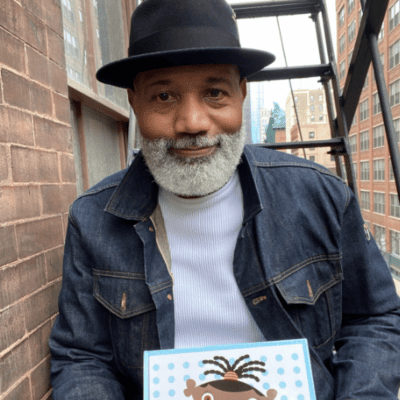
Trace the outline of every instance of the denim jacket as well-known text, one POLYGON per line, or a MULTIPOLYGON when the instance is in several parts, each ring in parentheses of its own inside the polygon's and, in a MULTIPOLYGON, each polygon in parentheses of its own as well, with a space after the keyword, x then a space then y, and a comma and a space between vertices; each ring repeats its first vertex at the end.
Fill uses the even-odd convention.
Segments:
MULTIPOLYGON (((244 217, 234 253, 234 273, 238 286, 255 321, 268 341, 302 338, 308 338, 315 389, 318 400, 346 399, 379 400, 397 399, 400 377, 400 305, 388 267, 364 224, 356 198, 344 182, 319 165, 284 153, 254 146, 246 146, 238 168, 244 201, 244 217)), ((59 313, 50 337, 53 400, 142 400, 143 350, 174 348, 174 300, 168 243, 158 202, 158 188, 139 153, 129 168, 105 179, 78 198, 71 207, 65 248, 62 290, 59 299, 59 313)))

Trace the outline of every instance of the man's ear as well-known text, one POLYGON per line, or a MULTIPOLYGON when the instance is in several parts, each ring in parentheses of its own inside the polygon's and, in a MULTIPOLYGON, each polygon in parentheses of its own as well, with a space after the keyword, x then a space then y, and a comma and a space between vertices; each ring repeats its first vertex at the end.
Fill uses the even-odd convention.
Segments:
POLYGON ((129 103, 131 106, 136 117, 137 114, 136 111, 136 93, 133 88, 128 88, 127 91, 128 95, 128 99, 129 103))
POLYGON ((246 78, 242 78, 239 83, 240 89, 242 93, 242 100, 244 101, 246 97, 247 93, 247 80, 246 78))

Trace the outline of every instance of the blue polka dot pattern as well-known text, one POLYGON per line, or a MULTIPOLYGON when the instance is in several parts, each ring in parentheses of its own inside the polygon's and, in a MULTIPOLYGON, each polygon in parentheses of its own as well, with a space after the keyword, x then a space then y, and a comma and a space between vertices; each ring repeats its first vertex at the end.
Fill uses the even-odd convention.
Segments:
POLYGON ((234 357, 233 359, 232 357, 229 361, 232 366, 235 361, 234 357))
POLYGON ((160 367, 158 366, 160 365, 156 364, 153 366, 153 370, 156 371, 158 371, 160 367))
POLYGON ((299 374, 300 372, 301 371, 299 367, 294 367, 293 371, 295 372, 293 373, 299 374))
POLYGON ((168 365, 168 369, 172 370, 173 368, 174 370, 174 366, 175 367, 173 363, 171 363, 168 365))
POLYGON ((269 370, 264 370, 266 371, 262 373, 263 376, 267 376, 269 372, 267 371, 269 370))
POLYGON ((283 375, 284 373, 284 369, 282 368, 280 368, 277 370, 278 374, 283 375))
POLYGON ((270 385, 268 383, 264 383, 263 386, 264 389, 266 390, 270 389, 270 385))
POLYGON ((170 397, 173 397, 175 395, 175 391, 174 390, 170 390, 168 394, 169 394, 170 397))
POLYGON ((298 394, 297 400, 304 400, 305 399, 303 395, 301 393, 299 396, 298 394))
POLYGON ((176 379, 172 376, 171 375, 168 379, 169 383, 173 383, 175 380, 176 379))
POLYGON ((265 362, 267 361, 267 357, 265 356, 261 356, 260 359, 260 361, 265 362))
POLYGON ((279 384, 280 388, 284 389, 286 387, 286 383, 283 381, 282 380, 279 384))
POLYGON ((198 363, 199 367, 204 367, 204 365, 202 361, 199 361, 198 363))
POLYGON ((183 379, 185 382, 190 379, 190 376, 189 375, 185 375, 183 378, 183 379))
POLYGON ((185 362, 183 365, 184 368, 187 369, 191 366, 190 365, 189 362, 185 362))
POLYGON ((157 377, 153 379, 154 384, 158 384, 160 380, 159 379, 158 377, 157 377))
POLYGON ((204 374, 200 374, 199 377, 199 379, 203 381, 204 379, 205 381, 206 376, 204 374))
POLYGON ((288 400, 288 397, 285 395, 284 394, 281 398, 281 400, 288 400))
POLYGON ((302 385, 302 381, 298 380, 295 382, 296 387, 302 387, 303 383, 302 385))
POLYGON ((295 354, 292 354, 291 358, 296 361, 296 359, 297 361, 299 357, 297 353, 293 353, 295 354))
POLYGON ((214 376, 215 381, 216 380, 221 379, 221 376, 216 374, 214 376))
POLYGON ((161 395, 160 394, 159 391, 155 391, 153 394, 154 397, 157 398, 161 395))
POLYGON ((279 355, 276 356, 276 360, 278 361, 282 361, 283 360, 283 356, 279 354, 279 355))

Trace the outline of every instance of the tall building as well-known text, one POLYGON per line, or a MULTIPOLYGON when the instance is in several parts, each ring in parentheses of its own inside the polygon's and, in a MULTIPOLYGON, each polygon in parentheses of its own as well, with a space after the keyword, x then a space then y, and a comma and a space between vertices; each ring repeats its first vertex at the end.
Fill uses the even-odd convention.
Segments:
MULTIPOLYGON (((358 193, 364 218, 379 247, 387 258, 394 274, 400 274, 400 268, 395 267, 400 265, 400 207, 392 169, 379 100, 373 69, 371 64, 362 92, 356 114, 349 132, 354 168, 356 172, 358 193)), ((399 143, 400 121, 400 20, 399 0, 391 0, 378 38, 379 49, 389 96, 397 139, 399 143)), ((362 14, 359 2, 352 0, 336 0, 337 24, 337 42, 338 68, 341 88, 343 88, 351 59, 362 14)))
MULTIPOLYGON (((311 90, 298 90, 294 91, 294 99, 298 117, 298 122, 291 94, 287 95, 286 106, 286 140, 289 142, 299 141, 324 140, 331 138, 331 132, 328 117, 324 90, 322 88, 311 90)), ((333 157, 327 153, 329 149, 325 147, 315 148, 309 148, 305 149, 306 158, 328 167, 332 172, 336 172, 333 157)), ((303 149, 293 149, 292 153, 300 157, 304 157, 303 149)))
POLYGON ((260 118, 261 120, 261 109, 264 109, 264 82, 255 82, 250 84, 250 91, 251 113, 251 125, 252 139, 252 143, 260 143, 261 141, 260 118))

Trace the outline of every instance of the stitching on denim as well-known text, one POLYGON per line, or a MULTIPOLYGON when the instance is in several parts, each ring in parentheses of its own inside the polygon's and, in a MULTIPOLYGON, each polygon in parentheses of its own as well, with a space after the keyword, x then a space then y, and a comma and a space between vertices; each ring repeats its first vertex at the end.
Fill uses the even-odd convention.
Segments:
POLYGON ((150 290, 151 294, 154 294, 167 288, 169 288, 173 286, 172 284, 172 280, 170 280, 165 282, 164 282, 157 285, 153 287, 150 287, 150 290))
POLYGON ((317 349, 325 345, 336 335, 337 331, 336 329, 331 336, 323 343, 317 346, 311 346, 315 349, 317 349))
POLYGON ((90 189, 79 196, 76 200, 80 199, 81 198, 96 194, 100 192, 113 187, 117 187, 119 184, 119 182, 113 182, 115 183, 111 183, 105 186, 100 187, 95 189, 90 189))
POLYGON ((256 250, 250 234, 249 230, 247 230, 247 234, 249 238, 251 245, 252 251, 253 249, 254 256, 256 260, 257 265, 259 269, 261 276, 263 276, 263 270, 258 259, 256 250))
POLYGON ((117 271, 101 270, 95 269, 93 268, 92 270, 95 276, 101 276, 110 277, 126 279, 141 280, 145 280, 145 274, 134 273, 130 272, 123 272, 117 271))
POLYGON ((259 291, 267 288, 268 286, 266 282, 262 282, 262 283, 245 290, 242 292, 241 292, 243 297, 246 297, 251 295, 259 291))

